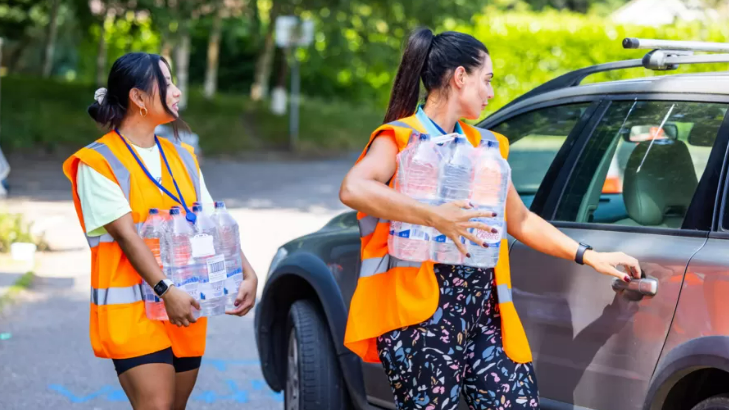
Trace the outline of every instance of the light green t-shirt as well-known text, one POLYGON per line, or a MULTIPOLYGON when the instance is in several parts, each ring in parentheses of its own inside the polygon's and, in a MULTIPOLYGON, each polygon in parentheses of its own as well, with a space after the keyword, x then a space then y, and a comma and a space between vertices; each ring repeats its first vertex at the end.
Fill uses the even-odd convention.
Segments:
MULTIPOLYGON (((77 174, 77 192, 80 200, 87 236, 100 236, 106 233, 104 226, 131 212, 129 203, 119 185, 85 164, 80 163, 77 174)), ((162 163, 158 147, 144 148, 133 145, 140 158, 152 176, 161 182, 162 176, 162 163)), ((201 203, 205 205, 205 212, 209 211, 214 202, 205 184, 201 170, 200 172, 201 203)), ((192 203, 187 205, 192 208, 192 203)))

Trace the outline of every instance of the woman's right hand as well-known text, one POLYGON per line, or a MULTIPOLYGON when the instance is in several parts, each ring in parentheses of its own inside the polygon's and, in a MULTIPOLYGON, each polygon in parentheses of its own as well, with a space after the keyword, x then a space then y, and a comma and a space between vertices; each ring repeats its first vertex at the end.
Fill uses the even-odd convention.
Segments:
POLYGON ((196 320, 193 314, 192 307, 199 310, 200 308, 199 303, 191 296, 187 293, 179 289, 175 286, 171 286, 167 292, 162 297, 164 304, 170 323, 177 325, 178 327, 183 326, 188 327, 191 323, 195 323, 196 320))
MULTIPOLYGON (((476 218, 485 218, 497 216, 493 212, 474 210, 472 205, 467 201, 455 201, 435 207, 433 211, 431 226, 436 229, 442 234, 453 240, 460 252, 470 258, 465 246, 459 238, 463 237, 475 243, 480 243, 480 239, 475 235, 467 231, 469 228, 473 228, 484 231, 495 233, 494 229, 483 223, 469 220, 476 218)), ((482 247, 488 244, 481 243, 482 247)))

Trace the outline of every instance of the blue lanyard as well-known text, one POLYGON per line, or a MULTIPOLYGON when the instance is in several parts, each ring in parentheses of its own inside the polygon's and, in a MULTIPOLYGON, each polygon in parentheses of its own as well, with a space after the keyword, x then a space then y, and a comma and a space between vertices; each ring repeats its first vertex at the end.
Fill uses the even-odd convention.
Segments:
POLYGON ((174 185, 179 196, 179 199, 152 176, 144 164, 130 145, 117 129, 113 130, 117 133, 125 144, 132 155, 148 178, 164 193, 176 202, 182 205, 186 213, 186 218, 189 222, 194 224, 196 221, 196 214, 190 211, 187 206, 172 172, 161 145, 157 136, 155 134, 155 142, 158 147, 161 156, 172 179, 174 185))

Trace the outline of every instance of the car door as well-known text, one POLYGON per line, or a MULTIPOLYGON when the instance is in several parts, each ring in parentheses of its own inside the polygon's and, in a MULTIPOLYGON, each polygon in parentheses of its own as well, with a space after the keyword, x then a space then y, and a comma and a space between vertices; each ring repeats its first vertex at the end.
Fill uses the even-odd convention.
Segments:
MULTIPOLYGON (((565 141, 574 141, 598 105, 593 99, 586 98, 561 104, 553 102, 548 106, 532 107, 488 120, 481 125, 486 128, 493 124, 492 130, 503 134, 510 139, 511 145, 509 161, 513 170, 513 178, 523 200, 527 203, 539 202, 540 195, 537 194, 543 181, 549 179, 550 168, 555 158, 564 157, 568 149, 563 149, 565 141)), ((379 407, 390 409, 396 408, 393 402, 393 394, 381 364, 363 363, 365 386, 369 401, 379 407)), ((466 410, 465 401, 461 400, 459 410, 466 410)))
POLYGON ((542 214, 567 235, 600 251, 621 251, 638 258, 645 277, 640 283, 645 293, 658 289, 654 296, 614 288, 614 280, 585 266, 539 253, 516 241, 511 250, 511 262, 515 304, 523 322, 533 351, 543 409, 572 409, 627 410, 641 407, 674 314, 686 267, 691 257, 705 245, 709 228, 703 215, 710 194, 704 188, 721 170, 715 162, 707 169, 712 147, 692 145, 689 136, 694 132, 705 133, 713 144, 726 113, 726 101, 701 101, 709 97, 663 97, 659 100, 644 100, 622 96, 605 100, 560 172, 542 214))

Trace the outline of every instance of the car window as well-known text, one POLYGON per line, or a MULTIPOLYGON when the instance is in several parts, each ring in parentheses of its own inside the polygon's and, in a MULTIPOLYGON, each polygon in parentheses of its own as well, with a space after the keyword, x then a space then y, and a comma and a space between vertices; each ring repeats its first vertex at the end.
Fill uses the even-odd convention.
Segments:
POLYGON ((512 169, 512 182, 527 206, 529 207, 552 162, 568 136, 591 103, 579 103, 542 108, 513 117, 495 126, 492 130, 503 135, 510 140, 510 151, 508 161, 512 169))
POLYGON ((576 164, 556 212, 555 220, 563 221, 669 228, 680 228, 705 168, 719 129, 727 110, 727 105, 719 103, 656 101, 636 101, 614 101, 599 123, 576 164))

